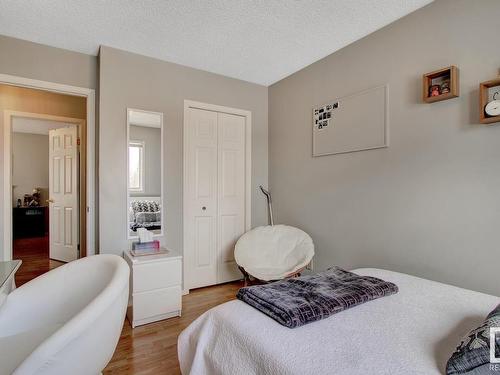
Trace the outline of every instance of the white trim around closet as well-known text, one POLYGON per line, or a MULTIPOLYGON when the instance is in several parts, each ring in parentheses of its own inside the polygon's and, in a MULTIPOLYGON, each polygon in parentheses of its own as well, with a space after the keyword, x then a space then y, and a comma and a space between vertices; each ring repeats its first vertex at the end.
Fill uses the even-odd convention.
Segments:
MULTIPOLYGON (((245 117, 245 169, 245 230, 251 230, 251 182, 252 168, 251 164, 252 156, 252 122, 251 111, 211 104, 189 100, 184 100, 183 138, 183 248, 186 241, 186 220, 185 210, 187 203, 187 170, 186 166, 187 154, 188 149, 187 144, 186 130, 187 124, 187 112, 189 108, 205 110, 230 114, 245 117)), ((185 257, 183 257, 183 295, 188 294, 189 290, 185 288, 184 279, 186 272, 186 266, 185 257)))

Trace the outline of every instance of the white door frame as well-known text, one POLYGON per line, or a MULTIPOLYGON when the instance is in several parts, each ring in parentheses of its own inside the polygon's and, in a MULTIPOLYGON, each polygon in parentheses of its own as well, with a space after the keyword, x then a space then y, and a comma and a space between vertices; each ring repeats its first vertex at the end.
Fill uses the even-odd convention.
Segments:
MULTIPOLYGON (((87 256, 96 254, 95 241, 95 127, 95 90, 87 88, 72 86, 50 82, 3 74, 0 74, 0 84, 5 84, 15 86, 35 89, 68 95, 83 97, 87 99, 86 123, 87 135, 86 176, 87 180, 86 193, 86 200, 87 204, 86 211, 86 236, 87 256)), ((5 205, 3 214, 4 226, 4 234, 3 255, 0 250, 0 259, 7 261, 12 259, 12 185, 11 181, 12 175, 11 146, 11 129, 4 126, 4 205, 5 205)), ((3 116, 7 119, 7 113, 3 116)))
MULTIPOLYGON (((186 212, 188 195, 187 182, 188 176, 186 163, 188 150, 187 145, 187 111, 191 108, 225 113, 245 117, 245 181, 245 231, 251 230, 251 178, 252 170, 251 166, 252 156, 252 123, 251 112, 246 110, 211 104, 189 100, 184 100, 183 140, 183 229, 183 247, 185 247, 187 235, 187 217, 186 212)), ((185 260, 185 253, 183 249, 183 294, 188 294, 189 290, 185 286, 184 280, 187 270, 187 263, 185 260)))

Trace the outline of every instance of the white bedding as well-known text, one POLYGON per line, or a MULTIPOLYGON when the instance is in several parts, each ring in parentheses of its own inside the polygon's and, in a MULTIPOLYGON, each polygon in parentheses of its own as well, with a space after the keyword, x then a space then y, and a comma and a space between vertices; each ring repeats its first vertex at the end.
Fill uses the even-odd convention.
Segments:
POLYGON ((238 300, 232 301, 216 307, 203 314, 181 333, 178 342, 178 352, 182 374, 333 374, 337 375, 378 374, 442 374, 447 360, 464 335, 481 323, 489 312, 499 303, 500 298, 398 273, 379 269, 358 269, 352 271, 359 274, 378 277, 395 283, 399 288, 399 293, 369 302, 319 321, 294 329, 284 327, 252 307, 238 300))

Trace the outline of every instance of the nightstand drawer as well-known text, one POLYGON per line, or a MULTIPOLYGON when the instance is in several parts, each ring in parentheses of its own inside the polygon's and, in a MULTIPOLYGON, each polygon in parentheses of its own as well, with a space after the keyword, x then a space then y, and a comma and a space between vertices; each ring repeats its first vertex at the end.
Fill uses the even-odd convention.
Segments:
POLYGON ((165 288, 173 286, 180 286, 182 282, 182 262, 179 260, 166 261, 137 265, 133 266, 133 293, 153 290, 165 288))
POLYGON ((172 312, 181 310, 181 286, 175 286, 169 288, 140 293, 134 295, 133 314, 133 320, 136 321, 172 312))

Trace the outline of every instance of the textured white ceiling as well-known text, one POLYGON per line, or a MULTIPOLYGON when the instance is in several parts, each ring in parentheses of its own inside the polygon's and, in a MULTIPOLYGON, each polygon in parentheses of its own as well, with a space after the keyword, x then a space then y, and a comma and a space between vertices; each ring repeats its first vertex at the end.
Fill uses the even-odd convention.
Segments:
POLYGON ((433 1, 431 0, 86 0, 0 0, 0 34, 90 54, 97 54, 99 45, 105 45, 260 84, 269 85, 433 1))
POLYGON ((135 110, 129 110, 128 114, 129 124, 139 126, 156 128, 160 128, 162 119, 160 114, 154 112, 150 112, 135 110))

